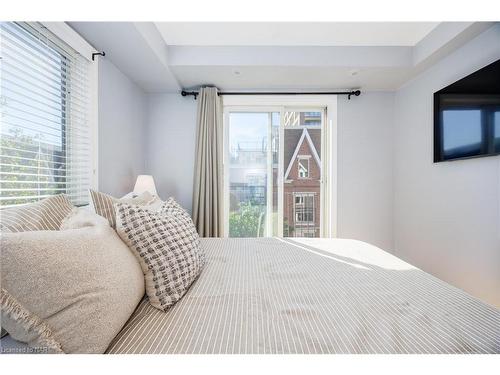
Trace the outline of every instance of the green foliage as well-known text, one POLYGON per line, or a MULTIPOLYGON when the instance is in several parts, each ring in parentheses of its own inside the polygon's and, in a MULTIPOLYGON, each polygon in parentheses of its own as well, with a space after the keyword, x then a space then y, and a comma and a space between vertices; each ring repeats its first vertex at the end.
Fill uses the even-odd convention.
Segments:
POLYGON ((250 202, 241 202, 237 211, 230 212, 229 219, 229 233, 230 237, 257 237, 263 235, 265 226, 265 212, 266 214, 265 206, 258 205, 254 205, 250 202))
POLYGON ((10 130, 10 134, 0 134, 0 141, 1 166, 0 189, 3 198, 12 197, 18 199, 10 199, 0 200, 0 206, 5 206, 15 204, 27 203, 38 200, 36 196, 57 194, 64 185, 60 185, 54 178, 52 169, 54 165, 52 161, 51 155, 53 151, 47 144, 42 141, 40 136, 34 137, 24 135, 20 129, 10 130), (25 199, 19 199, 19 197, 28 197, 25 199))

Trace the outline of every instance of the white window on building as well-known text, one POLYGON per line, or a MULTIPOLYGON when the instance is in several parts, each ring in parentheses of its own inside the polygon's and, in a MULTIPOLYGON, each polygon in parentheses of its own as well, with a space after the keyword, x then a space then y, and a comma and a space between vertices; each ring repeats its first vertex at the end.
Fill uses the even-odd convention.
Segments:
POLYGON ((297 193, 294 198, 295 204, 294 203, 295 215, 295 220, 296 224, 314 224, 314 193, 297 193))
POLYGON ((309 178, 310 174, 310 168, 309 170, 310 162, 310 158, 308 157, 303 157, 299 156, 298 159, 298 174, 299 178, 304 179, 305 179, 309 178))

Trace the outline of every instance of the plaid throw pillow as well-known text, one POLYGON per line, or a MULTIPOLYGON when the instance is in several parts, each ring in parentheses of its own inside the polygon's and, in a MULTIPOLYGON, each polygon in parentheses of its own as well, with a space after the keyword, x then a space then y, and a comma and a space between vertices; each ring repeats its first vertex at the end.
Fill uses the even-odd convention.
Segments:
POLYGON ((181 216, 182 217, 186 220, 188 220, 192 221, 191 217, 188 213, 188 212, 183 209, 175 200, 174 198, 170 197, 165 202, 162 206, 161 209, 162 212, 177 216, 181 216))
POLYGON ((205 262, 205 256, 200 244, 199 238, 193 223, 189 215, 181 214, 170 200, 162 204, 160 211, 152 212, 142 207, 123 203, 116 203, 116 229, 119 235, 135 254, 139 261, 145 276, 146 292, 152 305, 161 310, 166 311, 182 297, 199 275, 205 262), (172 213, 174 209, 178 214, 172 213))

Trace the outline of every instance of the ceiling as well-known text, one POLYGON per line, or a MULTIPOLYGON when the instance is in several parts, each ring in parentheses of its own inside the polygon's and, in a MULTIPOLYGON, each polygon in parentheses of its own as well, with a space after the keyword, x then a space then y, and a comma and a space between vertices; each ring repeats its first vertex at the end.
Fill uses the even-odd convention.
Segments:
POLYGON ((71 26, 98 50, 107 52, 105 58, 109 60, 146 92, 177 92, 184 88, 190 89, 205 85, 214 85, 223 90, 299 90, 311 90, 360 89, 364 91, 377 90, 396 90, 420 72, 446 56, 494 24, 493 22, 478 22, 340 23, 211 23, 95 22, 69 22, 71 26))
POLYGON ((167 45, 210 46, 413 46, 421 40, 440 23, 434 22, 267 22, 157 22, 155 24, 167 45))
POLYGON ((301 90, 326 90, 335 89, 346 90, 356 88, 376 88, 376 90, 391 90, 402 85, 410 74, 409 69, 370 68, 361 70, 353 70, 346 68, 316 67, 285 67, 263 66, 256 67, 206 66, 192 67, 188 66, 172 67, 173 72, 185 88, 191 88, 199 86, 199 82, 203 82, 208 85, 214 85, 223 90, 290 90, 291 88, 301 90), (237 76, 234 72, 238 72, 237 76))

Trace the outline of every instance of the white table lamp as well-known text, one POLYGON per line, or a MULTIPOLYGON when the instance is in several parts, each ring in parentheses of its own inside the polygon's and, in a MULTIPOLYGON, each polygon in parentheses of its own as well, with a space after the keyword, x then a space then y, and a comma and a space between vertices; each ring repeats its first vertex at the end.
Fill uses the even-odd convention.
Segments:
POLYGON ((154 181, 153 176, 149 175, 139 175, 137 178, 134 188, 133 193, 139 195, 143 193, 146 192, 152 193, 150 194, 157 196, 157 192, 154 181))

